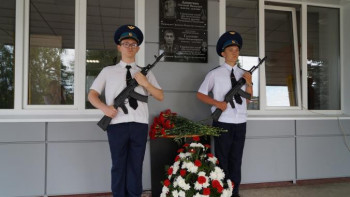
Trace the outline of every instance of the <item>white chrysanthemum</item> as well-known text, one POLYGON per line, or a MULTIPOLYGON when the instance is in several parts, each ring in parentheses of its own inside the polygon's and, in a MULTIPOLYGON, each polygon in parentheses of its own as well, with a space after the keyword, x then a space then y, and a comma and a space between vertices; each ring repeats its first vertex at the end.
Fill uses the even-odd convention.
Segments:
POLYGON ((185 157, 191 157, 192 155, 192 153, 186 152, 185 155, 185 157))
POLYGON ((217 160, 217 158, 215 157, 208 157, 208 161, 213 162, 211 163, 216 164, 217 160))
POLYGON ((177 182, 178 186, 182 188, 182 189, 186 191, 190 189, 190 184, 186 184, 185 180, 180 176, 178 176, 175 181, 177 182))
POLYGON ((186 166, 189 172, 196 173, 197 173, 198 169, 198 167, 194 165, 195 164, 191 162, 187 162, 187 166, 186 166))
POLYGON ((233 191, 233 187, 232 183, 230 179, 228 179, 227 182, 229 191, 232 193, 233 191))
POLYGON ((184 153, 180 153, 178 156, 182 159, 186 157, 186 154, 184 153))
POLYGON ((186 195, 184 191, 180 191, 179 193, 179 197, 186 197, 186 195))
POLYGON ((204 197, 204 196, 198 193, 197 193, 192 197, 204 197))
POLYGON ((204 145, 203 145, 200 143, 192 143, 191 142, 190 147, 194 147, 194 148, 198 147, 199 148, 203 148, 204 150, 204 145))
POLYGON ((222 169, 218 167, 217 168, 216 166, 214 171, 210 173, 210 177, 212 180, 216 179, 218 180, 222 180, 225 176, 225 175, 222 169))
POLYGON ((232 196, 232 192, 231 192, 226 189, 225 189, 221 192, 223 193, 219 196, 222 197, 231 197, 232 196))
POLYGON ((176 174, 179 168, 180 162, 178 161, 174 163, 173 166, 173 174, 176 174))
POLYGON ((179 195, 177 190, 174 190, 172 193, 173 197, 178 197, 179 195))
POLYGON ((169 191, 169 188, 165 186, 163 186, 161 195, 159 196, 162 197, 166 197, 166 195, 169 191))

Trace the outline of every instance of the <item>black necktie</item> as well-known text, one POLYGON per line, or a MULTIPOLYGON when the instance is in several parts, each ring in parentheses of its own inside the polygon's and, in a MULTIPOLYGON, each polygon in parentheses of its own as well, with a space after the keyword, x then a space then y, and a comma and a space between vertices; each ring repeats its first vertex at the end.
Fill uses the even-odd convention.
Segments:
MULTIPOLYGON (((126 66, 127 71, 126 78, 126 84, 129 85, 132 79, 130 70, 131 66, 129 65, 126 66)), ((135 98, 129 97, 129 105, 134 109, 136 109, 138 106, 137 100, 135 98)))
MULTIPOLYGON (((234 74, 234 69, 232 69, 231 74, 231 80, 232 88, 236 86, 237 82, 237 81, 234 74)), ((234 98, 236 102, 236 103, 241 104, 242 104, 242 100, 240 96, 237 94, 236 95, 235 93, 234 98)), ((233 105, 232 107, 234 107, 233 105)))

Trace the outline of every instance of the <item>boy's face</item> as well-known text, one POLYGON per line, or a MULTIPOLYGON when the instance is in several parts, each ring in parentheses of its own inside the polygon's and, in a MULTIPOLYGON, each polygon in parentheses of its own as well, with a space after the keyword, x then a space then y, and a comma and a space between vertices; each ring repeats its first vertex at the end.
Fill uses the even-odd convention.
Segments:
POLYGON ((226 47, 222 53, 221 54, 225 59, 225 61, 232 62, 236 62, 239 56, 239 47, 235 45, 231 45, 233 46, 226 47))
POLYGON ((117 45, 118 51, 120 51, 122 56, 122 57, 133 58, 134 58, 136 54, 139 50, 139 46, 138 46, 136 41, 133 39, 125 39, 120 42, 120 45, 117 45))

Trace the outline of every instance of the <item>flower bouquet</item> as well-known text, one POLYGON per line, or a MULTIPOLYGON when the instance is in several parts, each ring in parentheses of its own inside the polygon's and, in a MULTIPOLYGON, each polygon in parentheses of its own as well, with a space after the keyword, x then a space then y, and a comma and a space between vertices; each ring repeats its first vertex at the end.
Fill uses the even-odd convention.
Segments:
MULTIPOLYGON (((194 142, 190 144, 186 143, 178 151, 179 154, 176 156, 174 164, 167 169, 167 178, 162 182, 163 186, 161 196, 162 197, 231 197, 234 186, 230 179, 224 180, 225 175, 222 169, 217 166, 218 162, 217 158, 210 153, 206 153, 210 146, 195 142, 194 142)), ((196 142, 200 139, 194 138, 196 142)))
POLYGON ((155 117, 149 133, 150 139, 154 139, 158 137, 169 138, 174 138, 175 141, 180 142, 182 138, 197 136, 209 136, 207 135, 215 136, 219 136, 221 132, 227 132, 227 130, 202 124, 202 123, 192 121, 186 118, 179 116, 175 113, 170 111, 172 110, 168 109, 160 113, 158 117, 155 117))

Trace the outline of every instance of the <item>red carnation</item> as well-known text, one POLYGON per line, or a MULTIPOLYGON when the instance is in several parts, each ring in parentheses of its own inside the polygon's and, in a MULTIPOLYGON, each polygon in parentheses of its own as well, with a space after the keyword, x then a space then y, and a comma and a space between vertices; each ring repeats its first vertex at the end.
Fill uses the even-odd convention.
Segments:
POLYGON ((185 150, 181 148, 180 150, 179 148, 177 152, 180 153, 184 151, 185 150))
POLYGON ((206 178, 203 176, 199 176, 197 180, 199 184, 202 184, 206 182, 206 178))
POLYGON ((219 193, 222 193, 223 189, 223 188, 218 180, 213 180, 212 183, 213 188, 216 188, 219 193))
POLYGON ((167 114, 171 114, 171 110, 169 109, 168 109, 164 112, 167 114))
POLYGON ((162 136, 165 136, 166 134, 165 130, 166 129, 162 128, 161 131, 162 136))
POLYGON ((211 157, 212 159, 213 155, 212 153, 208 153, 207 155, 210 159, 211 157))
POLYGON ((178 154, 175 158, 175 162, 177 162, 180 158, 178 154))
POLYGON ((200 141, 200 140, 199 136, 195 136, 191 139, 193 139, 193 141, 198 141, 196 142, 200 141))
POLYGON ((204 188, 203 191, 203 195, 210 195, 210 188, 204 188))
POLYGON ((208 148, 212 147, 208 144, 203 145, 207 148, 208 148))
POLYGON ((171 127, 171 125, 170 120, 166 120, 165 125, 164 124, 165 128, 170 129, 171 127))
POLYGON ((200 167, 202 164, 200 160, 197 160, 194 162, 195 166, 200 167))
POLYGON ((168 175, 172 175, 173 171, 173 168, 171 166, 168 170, 168 175))
POLYGON ((180 170, 180 174, 183 178, 186 174, 188 172, 184 169, 181 169, 183 170, 180 170))
POLYGON ((188 147, 189 145, 190 144, 186 143, 182 146, 184 147, 188 147))
POLYGON ((163 183, 164 185, 164 186, 168 187, 170 184, 170 182, 167 178, 166 181, 165 179, 163 183))

